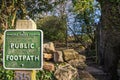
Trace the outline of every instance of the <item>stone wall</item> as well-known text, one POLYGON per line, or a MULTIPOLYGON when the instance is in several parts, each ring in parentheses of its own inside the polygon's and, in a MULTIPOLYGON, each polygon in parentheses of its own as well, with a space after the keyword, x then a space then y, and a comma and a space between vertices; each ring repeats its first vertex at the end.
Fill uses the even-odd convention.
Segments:
POLYGON ((43 54, 44 58, 43 69, 50 71, 53 71, 54 72, 54 76, 55 76, 57 80, 80 80, 78 79, 83 80, 95 80, 95 79, 90 73, 85 70, 85 68, 88 66, 85 64, 86 58, 84 55, 80 55, 78 52, 73 49, 64 49, 60 51, 55 50, 54 43, 52 42, 47 42, 49 43, 45 43, 44 46, 43 52, 44 52, 43 54), (56 65, 58 66, 55 66, 56 65))

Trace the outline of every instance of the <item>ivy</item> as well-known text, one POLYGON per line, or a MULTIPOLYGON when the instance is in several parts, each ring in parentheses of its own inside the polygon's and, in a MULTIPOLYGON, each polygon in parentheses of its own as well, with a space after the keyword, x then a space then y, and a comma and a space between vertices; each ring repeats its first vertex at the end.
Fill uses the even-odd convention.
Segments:
POLYGON ((54 73, 49 71, 43 70, 42 71, 38 71, 37 74, 36 78, 37 76, 37 80, 56 80, 54 76, 54 73))

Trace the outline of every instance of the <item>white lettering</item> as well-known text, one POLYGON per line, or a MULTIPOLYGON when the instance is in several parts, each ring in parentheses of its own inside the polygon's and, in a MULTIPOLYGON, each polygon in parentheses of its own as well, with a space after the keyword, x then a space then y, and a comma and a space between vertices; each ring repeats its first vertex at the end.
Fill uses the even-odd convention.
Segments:
POLYGON ((39 56, 35 56, 35 61, 39 61, 39 56))
POLYGON ((31 60, 29 55, 28 57, 27 55, 27 59, 25 60, 30 61, 31 60))
POLYGON ((30 47, 26 45, 28 44, 24 44, 24 48, 26 49, 30 47))
POLYGON ((9 61, 9 60, 12 61, 39 61, 39 54, 38 56, 32 55, 6 55, 6 60, 9 61))
POLYGON ((13 44, 15 45, 14 48, 17 49, 19 48, 19 45, 17 44, 13 44))
POLYGON ((13 49, 31 49, 35 48, 34 43, 10 43, 10 48, 13 49))
POLYGON ((34 47, 34 43, 31 43, 31 46, 30 46, 32 50, 34 47))
POLYGON ((33 57, 35 56, 32 55, 30 56, 32 61, 33 61, 33 57))
POLYGON ((23 55, 23 60, 27 59, 26 58, 26 55, 23 55))
POLYGON ((9 59, 12 61, 13 61, 13 54, 12 56, 11 54, 9 59))
POLYGON ((11 43, 10 46, 10 48, 13 48, 14 47, 14 43, 11 43))
POLYGON ((15 62, 16 61, 18 61, 18 56, 16 54, 14 57, 15 62))
POLYGON ((21 62, 22 58, 22 55, 19 55, 19 59, 21 62))
POLYGON ((9 56, 8 54, 6 59, 9 60, 9 56))
POLYGON ((23 48, 23 43, 20 43, 20 49, 23 48))

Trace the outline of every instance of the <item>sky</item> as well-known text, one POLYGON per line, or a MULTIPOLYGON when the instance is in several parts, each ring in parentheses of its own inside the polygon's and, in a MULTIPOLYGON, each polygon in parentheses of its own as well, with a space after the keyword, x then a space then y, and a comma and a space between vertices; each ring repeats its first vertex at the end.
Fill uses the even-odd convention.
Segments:
MULTIPOLYGON (((72 0, 68 0, 63 4, 65 5, 59 5, 55 8, 53 12, 47 12, 47 14, 45 13, 43 13, 45 17, 47 15, 48 16, 52 15, 51 14, 56 16, 60 16, 61 15, 60 11, 64 11, 64 13, 67 17, 66 22, 67 20, 67 27, 68 27, 72 28, 70 29, 75 29, 80 32, 81 30, 80 25, 83 23, 77 22, 76 21, 76 15, 73 11, 73 7, 72 0), (77 28, 78 27, 80 28, 77 28)), ((97 10, 93 13, 95 14, 94 19, 95 23, 98 23, 100 19, 99 19, 98 15, 101 15, 101 13, 99 9, 99 8, 94 9, 97 10)), ((69 28, 68 29, 68 35, 72 35, 71 30, 70 32, 69 28)), ((94 3, 94 7, 97 3, 98 5, 97 1, 94 1, 93 5, 94 3)), ((56 0, 51 0, 51 2, 54 2, 56 0)), ((79 33, 77 32, 77 34, 81 34, 79 33)))
MULTIPOLYGON (((83 23, 77 22, 76 21, 76 17, 75 19, 76 15, 73 11, 69 11, 70 8, 70 10, 73 9, 73 5, 71 1, 69 1, 66 6, 67 20, 67 26, 74 30, 75 29, 77 33, 75 34, 81 34, 80 30, 81 32, 81 27, 79 26, 83 23), (78 27, 80 28, 77 28, 78 27)), ((100 12, 99 8, 95 8, 94 16, 95 15, 94 17, 94 21, 97 25, 100 20, 101 10, 100 12), (98 18, 98 16, 99 16, 99 17, 98 18)), ((72 35, 72 33, 69 29, 68 27, 68 35, 72 35)), ((98 4, 99 3, 95 0, 93 4, 94 6, 98 4)))

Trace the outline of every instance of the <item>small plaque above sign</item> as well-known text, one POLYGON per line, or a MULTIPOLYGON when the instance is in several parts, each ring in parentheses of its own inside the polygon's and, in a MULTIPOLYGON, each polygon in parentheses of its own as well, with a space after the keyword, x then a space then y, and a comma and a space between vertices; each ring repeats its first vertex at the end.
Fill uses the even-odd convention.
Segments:
POLYGON ((43 54, 42 56, 43 52, 42 50, 43 40, 43 32, 40 30, 6 30, 4 34, 5 35, 4 40, 3 58, 3 64, 5 69, 11 69, 26 70, 31 70, 35 69, 38 70, 42 68, 43 62, 43 54))

